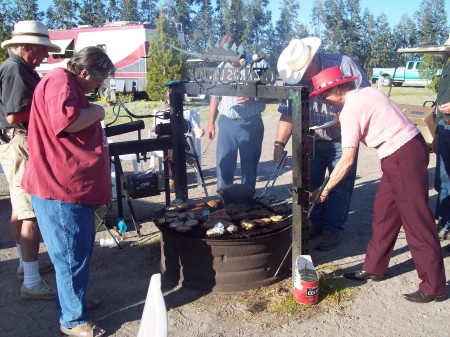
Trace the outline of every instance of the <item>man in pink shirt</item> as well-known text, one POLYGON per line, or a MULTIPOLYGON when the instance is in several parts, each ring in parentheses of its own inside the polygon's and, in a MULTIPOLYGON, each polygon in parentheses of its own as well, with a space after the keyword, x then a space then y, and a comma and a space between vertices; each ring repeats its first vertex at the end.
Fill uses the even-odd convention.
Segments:
MULTIPOLYGON (((330 190, 343 179, 354 163, 359 141, 372 148, 376 148, 381 161, 382 175, 374 202, 372 228, 372 238, 367 247, 365 261, 361 271, 343 274, 346 278, 361 281, 370 279, 381 282, 387 269, 397 237, 403 225, 407 242, 421 282, 418 291, 402 296, 407 300, 419 303, 426 303, 432 301, 444 301, 446 293, 446 281, 441 249, 432 212, 428 205, 428 176, 427 167, 429 160, 428 147, 419 131, 392 101, 379 91, 370 87, 354 89, 354 76, 344 77, 339 67, 326 68, 312 78, 314 90, 309 97, 320 95, 323 100, 336 107, 342 108, 339 118, 341 123, 342 143, 342 157, 331 174, 329 182, 320 196, 320 202, 326 200, 330 190)), ((317 190, 312 193, 312 198, 318 194, 317 190)))
POLYGON ((31 194, 32 202, 43 238, 55 269, 57 285, 57 305, 60 312, 60 331, 69 336, 101 336, 106 332, 91 322, 86 300, 90 262, 93 250, 95 237, 95 204, 109 203, 111 199, 109 151, 108 143, 101 124, 106 112, 102 106, 89 102, 85 94, 99 88, 107 77, 114 75, 115 69, 112 62, 101 47, 86 47, 77 52, 68 62, 67 69, 57 68, 48 73, 36 87, 30 114, 28 143, 30 156, 21 185, 27 193, 31 194))

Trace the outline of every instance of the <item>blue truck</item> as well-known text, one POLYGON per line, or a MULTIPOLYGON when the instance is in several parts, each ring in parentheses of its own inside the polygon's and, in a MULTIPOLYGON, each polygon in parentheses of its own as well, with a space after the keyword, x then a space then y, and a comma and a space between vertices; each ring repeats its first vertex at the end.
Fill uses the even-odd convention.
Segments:
MULTIPOLYGON (((420 60, 411 60, 407 61, 405 67, 391 68, 373 68, 372 73, 372 84, 377 84, 380 79, 381 79, 383 86, 391 86, 392 84, 395 86, 399 86, 403 85, 408 86, 420 86, 424 87, 431 82, 431 79, 422 78, 419 73, 419 65, 424 61, 420 60)), ((441 69, 437 71, 436 75, 440 74, 442 70, 441 69)))

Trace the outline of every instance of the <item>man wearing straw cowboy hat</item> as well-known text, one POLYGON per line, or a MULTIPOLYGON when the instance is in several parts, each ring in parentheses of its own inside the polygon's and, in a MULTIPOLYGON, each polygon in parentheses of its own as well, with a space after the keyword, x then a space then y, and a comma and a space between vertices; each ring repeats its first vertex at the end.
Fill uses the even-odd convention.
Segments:
MULTIPOLYGON (((311 77, 323 69, 332 66, 339 66, 345 74, 357 76, 356 87, 366 87, 371 85, 364 73, 362 67, 350 57, 340 54, 317 53, 322 41, 315 36, 302 39, 293 39, 280 55, 277 66, 279 75, 285 83, 292 85, 303 85, 312 90, 311 77)), ((312 190, 322 185, 327 170, 331 173, 341 156, 340 129, 336 116, 339 110, 327 104, 324 104, 320 98, 312 98, 310 102, 310 127, 314 132, 314 156, 310 163, 311 186, 312 190)), ((314 247, 318 250, 325 251, 335 248, 340 242, 341 234, 348 216, 353 188, 356 175, 356 164, 347 176, 336 188, 331 194, 327 202, 316 206, 310 216, 311 225, 310 232, 310 238, 321 235, 321 241, 314 247)), ((278 161, 292 133, 292 112, 288 101, 282 100, 279 107, 281 114, 274 146, 274 160, 278 161)))
POLYGON ((49 264, 43 264, 39 267, 38 261, 40 238, 40 233, 31 203, 30 196, 24 192, 20 185, 29 154, 27 143, 27 129, 33 93, 40 79, 38 75, 34 69, 48 56, 48 52, 61 52, 60 48, 49 40, 47 27, 41 23, 33 20, 19 21, 15 26, 11 39, 2 42, 1 47, 8 50, 9 58, 0 65, 0 162, 4 170, 9 184, 12 208, 11 223, 12 231, 16 241, 20 264, 17 273, 18 279, 23 279, 23 283, 20 293, 21 298, 27 300, 55 300, 55 288, 43 280, 39 274, 53 270, 53 266, 49 264))
MULTIPOLYGON (((337 184, 343 179, 355 162, 359 142, 377 150, 380 160, 382 174, 374 202, 372 224, 372 237, 367 247, 365 259, 361 271, 344 273, 344 277, 358 281, 372 280, 381 281, 385 274, 401 227, 403 227, 407 243, 419 277, 421 282, 417 291, 402 296, 407 300, 418 303, 425 303, 433 301, 443 301, 446 296, 446 280, 442 253, 432 211, 428 204, 428 175, 429 151, 426 142, 418 129, 389 98, 374 88, 354 88, 355 76, 345 76, 338 67, 331 67, 324 70, 312 78, 314 89, 309 98, 321 96, 324 101, 341 110, 339 117, 342 132, 342 156, 332 173, 326 187, 318 198, 323 203, 337 184)), ((319 193, 316 189, 312 194, 312 199, 319 193)))

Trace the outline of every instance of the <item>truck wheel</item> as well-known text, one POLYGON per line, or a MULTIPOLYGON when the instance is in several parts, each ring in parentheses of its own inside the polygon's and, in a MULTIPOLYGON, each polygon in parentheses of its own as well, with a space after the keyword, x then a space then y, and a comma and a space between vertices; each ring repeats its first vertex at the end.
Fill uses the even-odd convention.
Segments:
POLYGON ((392 79, 389 77, 383 77, 382 82, 383 86, 390 87, 392 84, 392 79))

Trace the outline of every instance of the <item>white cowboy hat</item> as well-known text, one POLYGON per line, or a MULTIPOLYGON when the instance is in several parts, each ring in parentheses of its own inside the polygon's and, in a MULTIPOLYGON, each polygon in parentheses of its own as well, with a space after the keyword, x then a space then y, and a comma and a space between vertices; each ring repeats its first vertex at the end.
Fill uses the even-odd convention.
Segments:
POLYGON ((61 52, 61 48, 53 43, 49 40, 48 28, 43 24, 37 21, 33 20, 27 20, 21 21, 15 24, 11 40, 6 40, 1 43, 1 47, 5 49, 10 45, 23 44, 33 44, 47 46, 49 52, 53 52, 56 53, 61 52))
POLYGON ((288 46, 283 51, 278 59, 277 68, 279 75, 283 81, 289 84, 296 84, 300 81, 321 44, 320 38, 316 37, 309 37, 302 39, 294 39, 290 41, 288 46))

